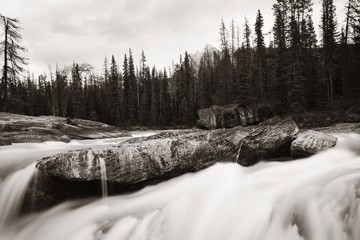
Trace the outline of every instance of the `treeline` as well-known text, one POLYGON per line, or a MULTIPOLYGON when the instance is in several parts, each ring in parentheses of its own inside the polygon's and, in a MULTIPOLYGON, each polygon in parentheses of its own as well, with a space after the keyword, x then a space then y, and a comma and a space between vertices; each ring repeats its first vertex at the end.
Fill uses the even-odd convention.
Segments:
POLYGON ((120 126, 125 125, 163 126, 196 124, 196 110, 216 104, 221 105, 236 103, 247 105, 267 105, 276 114, 285 114, 352 106, 360 103, 360 3, 355 0, 349 0, 346 4, 346 19, 340 31, 336 18, 333 0, 322 0, 321 37, 316 36, 312 15, 312 0, 278 0, 273 6, 274 20, 272 36, 273 41, 266 48, 263 30, 263 18, 259 9, 254 26, 246 20, 240 37, 233 21, 228 29, 222 20, 220 27, 220 51, 207 46, 199 62, 186 52, 171 73, 147 66, 145 54, 142 53, 140 66, 135 66, 131 50, 124 56, 122 64, 118 64, 114 56, 109 61, 105 58, 103 74, 95 74, 91 66, 87 64, 80 65, 75 63, 70 68, 58 69, 53 73, 37 77, 29 76, 25 79, 19 79, 17 72, 10 69, 12 65, 8 65, 7 77, 3 74, 1 85, 1 110, 31 115, 52 115, 90 119, 120 126))

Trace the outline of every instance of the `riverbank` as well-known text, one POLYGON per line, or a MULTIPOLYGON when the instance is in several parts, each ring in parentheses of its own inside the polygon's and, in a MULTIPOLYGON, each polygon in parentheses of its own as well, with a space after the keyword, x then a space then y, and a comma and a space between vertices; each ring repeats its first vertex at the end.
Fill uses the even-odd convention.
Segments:
POLYGON ((36 117, 10 113, 0 112, 0 145, 9 145, 13 143, 38 142, 51 141, 57 141, 68 142, 73 139, 95 139, 108 138, 131 137, 130 131, 119 128, 102 123, 87 120, 77 119, 72 120, 60 117, 50 116, 40 116, 36 117))

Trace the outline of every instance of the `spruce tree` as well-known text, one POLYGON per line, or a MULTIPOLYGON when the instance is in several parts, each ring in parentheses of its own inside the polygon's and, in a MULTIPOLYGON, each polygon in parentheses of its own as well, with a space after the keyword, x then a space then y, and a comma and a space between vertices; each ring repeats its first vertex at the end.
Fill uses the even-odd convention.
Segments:
POLYGON ((134 124, 138 123, 138 107, 139 109, 138 100, 138 88, 137 81, 135 73, 135 68, 131 49, 129 49, 129 58, 128 69, 129 87, 128 104, 127 102, 128 108, 128 118, 131 123, 134 124))
POLYGON ((158 75, 156 71, 155 67, 153 67, 151 77, 151 101, 151 119, 150 121, 152 126, 158 126, 159 106, 159 82, 158 75))
POLYGON ((130 80, 129 73, 129 69, 127 56, 125 53, 124 57, 123 66, 123 74, 124 92, 124 113, 126 121, 126 124, 129 124, 129 119, 133 119, 135 117, 131 114, 133 114, 133 112, 131 109, 132 102, 130 97, 131 93, 130 80))
POLYGON ((260 10, 258 10, 258 11, 255 24, 256 46, 255 58, 256 66, 256 70, 255 83, 256 89, 258 89, 257 93, 259 93, 257 95, 260 101, 262 101, 266 98, 267 90, 266 81, 265 83, 264 78, 265 72, 264 74, 265 67, 264 69, 265 53, 265 47, 264 38, 262 30, 264 23, 263 17, 260 10))
POLYGON ((72 68, 72 72, 71 93, 71 97, 72 109, 72 113, 70 117, 73 118, 83 118, 84 114, 83 103, 83 97, 82 80, 79 65, 74 63, 72 68))
POLYGON ((272 84, 271 88, 273 88, 273 111, 277 114, 285 114, 288 109, 288 101, 287 97, 288 93, 288 78, 286 66, 286 54, 287 44, 286 35, 288 23, 288 8, 289 10, 288 0, 277 0, 277 3, 273 5, 273 9, 275 18, 275 21, 273 29, 274 35, 274 41, 276 49, 276 55, 275 78, 272 84))
POLYGON ((208 49, 206 49, 205 52, 201 58, 200 62, 198 75, 199 81, 199 92, 198 90, 200 101, 200 108, 206 108, 211 106, 211 85, 213 81, 214 75, 213 77, 214 72, 212 62, 211 55, 208 49))
POLYGON ((110 70, 109 78, 110 82, 110 120, 111 124, 117 126, 121 125, 120 118, 120 112, 121 108, 120 101, 119 82, 119 78, 116 60, 115 59, 113 55, 111 59, 110 70))
POLYGON ((334 57, 336 45, 336 32, 335 11, 335 7, 332 0, 322 0, 322 22, 321 26, 322 34, 323 56, 324 66, 323 64, 324 72, 324 78, 326 79, 327 87, 327 92, 328 100, 332 103, 334 99, 334 80, 335 68, 334 57))

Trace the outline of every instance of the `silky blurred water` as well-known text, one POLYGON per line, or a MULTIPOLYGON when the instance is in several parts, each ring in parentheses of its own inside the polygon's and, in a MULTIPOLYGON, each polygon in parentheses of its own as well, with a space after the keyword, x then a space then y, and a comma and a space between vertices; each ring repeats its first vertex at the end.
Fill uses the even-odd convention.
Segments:
MULTIPOLYGON (((0 230, 1 239, 58 240, 72 239, 79 240, 102 239, 106 240, 129 239, 187 239, 192 240, 206 239, 283 240, 299 239, 322 240, 360 239, 360 212, 359 205, 360 189, 360 136, 353 134, 339 135, 339 142, 335 148, 305 159, 287 162, 262 162, 252 167, 245 168, 235 163, 217 164, 198 173, 187 174, 157 185, 149 187, 132 194, 111 197, 97 200, 65 202, 43 212, 26 216, 18 219, 9 226, 0 230)), ((23 169, 9 175, 7 179, 20 171, 28 172, 23 169)))

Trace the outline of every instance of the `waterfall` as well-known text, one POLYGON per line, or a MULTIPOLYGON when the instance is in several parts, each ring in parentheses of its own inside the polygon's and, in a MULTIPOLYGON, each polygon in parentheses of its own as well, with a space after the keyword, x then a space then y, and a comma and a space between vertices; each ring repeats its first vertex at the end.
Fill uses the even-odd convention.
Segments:
MULTIPOLYGON (((337 147, 308 158, 285 162, 261 162, 254 166, 246 168, 234 163, 217 164, 200 172, 186 174, 154 186, 150 186, 140 191, 130 194, 109 197, 98 200, 64 202, 48 210, 11 222, 12 228, 0 228, 1 240, 66 240, 111 240, 115 239, 184 240, 221 239, 236 240, 360 240, 360 135, 341 135, 337 147)), ((13 191, 1 192, 0 208, 5 210, 3 203, 11 202, 3 199, 3 193, 10 198, 19 186, 14 182, 21 183, 25 178, 19 176, 20 180, 14 180, 13 191)), ((103 179, 107 179, 104 159, 99 159, 103 179)), ((25 176, 27 171, 32 172, 26 168, 19 171, 25 176)), ((6 179, 2 186, 10 180, 6 179)))
POLYGON ((22 169, 15 172, 11 175, 6 178, 4 182, 0 183, 0 228, 5 227, 16 219, 18 215, 23 202, 24 197, 28 186, 31 180, 35 173, 35 162, 27 167, 22 169))
POLYGON ((103 157, 99 157, 98 159, 99 161, 101 177, 102 196, 104 198, 106 198, 108 195, 107 182, 106 169, 106 165, 104 160, 103 157))

